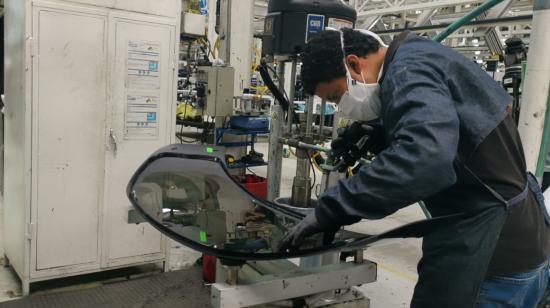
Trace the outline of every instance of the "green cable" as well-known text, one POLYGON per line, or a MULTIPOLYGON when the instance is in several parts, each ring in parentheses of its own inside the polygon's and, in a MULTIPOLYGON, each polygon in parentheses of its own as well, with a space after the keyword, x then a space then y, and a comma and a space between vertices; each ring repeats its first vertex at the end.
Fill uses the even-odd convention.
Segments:
POLYGON ((545 116, 545 120, 543 132, 537 165, 535 175, 538 179, 542 178, 544 174, 544 170, 546 158, 548 153, 550 138, 550 90, 549 92, 547 102, 547 107, 545 116))
POLYGON ((420 207, 427 219, 431 219, 432 217, 431 213, 430 213, 425 204, 424 201, 420 200, 422 201, 418 201, 418 203, 420 207))
POLYGON ((469 22, 481 14, 503 1, 504 0, 490 0, 485 2, 481 5, 477 7, 447 27, 433 38, 434 41, 440 42, 442 41, 459 28, 465 24, 469 22))

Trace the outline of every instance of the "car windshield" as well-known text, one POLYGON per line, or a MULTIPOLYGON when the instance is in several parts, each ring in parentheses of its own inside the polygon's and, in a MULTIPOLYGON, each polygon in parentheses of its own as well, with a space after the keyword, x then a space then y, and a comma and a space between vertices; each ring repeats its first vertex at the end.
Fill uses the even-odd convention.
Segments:
POLYGON ((152 225, 178 242, 205 253, 230 259, 273 259, 315 254, 364 244, 376 238, 367 235, 342 230, 337 233, 333 241, 324 241, 322 234, 309 238, 297 251, 279 251, 278 247, 282 238, 304 215, 295 209, 256 198, 237 183, 225 167, 223 149, 191 145, 175 145, 162 149, 156 153, 141 166, 129 183, 127 191, 130 200, 139 211, 152 225))

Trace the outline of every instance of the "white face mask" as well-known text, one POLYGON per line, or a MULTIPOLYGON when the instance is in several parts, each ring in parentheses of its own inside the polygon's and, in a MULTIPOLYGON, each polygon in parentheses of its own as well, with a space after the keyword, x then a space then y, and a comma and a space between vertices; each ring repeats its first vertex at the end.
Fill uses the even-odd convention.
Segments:
MULTIPOLYGON (((378 83, 374 83, 368 84, 362 72, 361 71, 362 83, 352 79, 348 68, 346 64, 345 57, 344 42, 343 35, 341 32, 341 44, 344 55, 344 65, 346 69, 347 86, 347 90, 341 98, 338 104, 338 108, 344 117, 350 119, 360 121, 368 121, 373 120, 379 117, 381 112, 381 103, 379 95, 380 87, 378 83)), ((355 30, 365 34, 371 36, 379 41, 382 47, 388 47, 377 35, 367 30, 355 30)))
POLYGON ((363 83, 358 82, 352 79, 348 74, 347 78, 348 82, 348 89, 341 98, 338 105, 340 111, 342 112, 343 116, 349 119, 361 121, 368 121, 376 119, 380 116, 381 107, 381 103, 379 95, 380 88, 378 83, 374 83, 370 84, 366 83, 362 73, 363 83))

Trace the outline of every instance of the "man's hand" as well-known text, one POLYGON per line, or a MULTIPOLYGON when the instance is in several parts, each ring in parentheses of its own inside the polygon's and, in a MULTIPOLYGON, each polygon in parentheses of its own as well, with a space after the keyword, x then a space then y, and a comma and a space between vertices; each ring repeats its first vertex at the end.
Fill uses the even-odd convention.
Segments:
POLYGON ((345 128, 339 130, 338 137, 334 139, 331 145, 332 152, 331 155, 335 158, 344 162, 343 169, 344 170, 352 166, 363 156, 369 152, 373 154, 377 154, 386 147, 383 128, 380 124, 371 123, 367 124, 358 121, 345 128))
POLYGON ((320 225, 315 215, 315 212, 311 212, 302 220, 290 231, 287 234, 281 241, 279 245, 279 251, 295 250, 299 248, 307 237, 311 236, 318 233, 324 232, 323 244, 330 244, 333 240, 336 233, 339 228, 332 226, 328 227, 320 225))

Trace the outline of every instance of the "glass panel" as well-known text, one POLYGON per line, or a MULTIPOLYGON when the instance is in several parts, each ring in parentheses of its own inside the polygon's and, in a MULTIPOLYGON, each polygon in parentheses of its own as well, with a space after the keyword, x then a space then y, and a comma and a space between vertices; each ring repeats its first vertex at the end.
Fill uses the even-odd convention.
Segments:
MULTIPOLYGON (((154 161, 141 172, 131 189, 134 203, 138 206, 152 219, 177 235, 201 245, 209 246, 227 251, 250 253, 270 253, 277 252, 278 244, 287 231, 294 225, 294 220, 274 212, 248 194, 230 178, 218 162, 202 159, 164 157, 154 161)), ((322 240, 320 235, 309 240, 300 248, 304 249, 322 247, 322 240)))
POLYGON ((340 230, 331 244, 323 243, 321 234, 308 238, 297 251, 278 251, 279 243, 284 236, 304 214, 294 208, 257 199, 232 179, 219 161, 223 160, 223 152, 218 149, 187 145, 173 145, 156 152, 153 157, 161 157, 148 160, 131 180, 128 193, 132 202, 156 228, 183 244, 196 250, 223 258, 238 260, 262 260, 294 257, 317 254, 333 250, 355 249, 364 247, 382 239, 412 237, 419 237, 454 223, 462 218, 462 214, 444 216, 412 223, 372 236, 354 232, 340 230))

